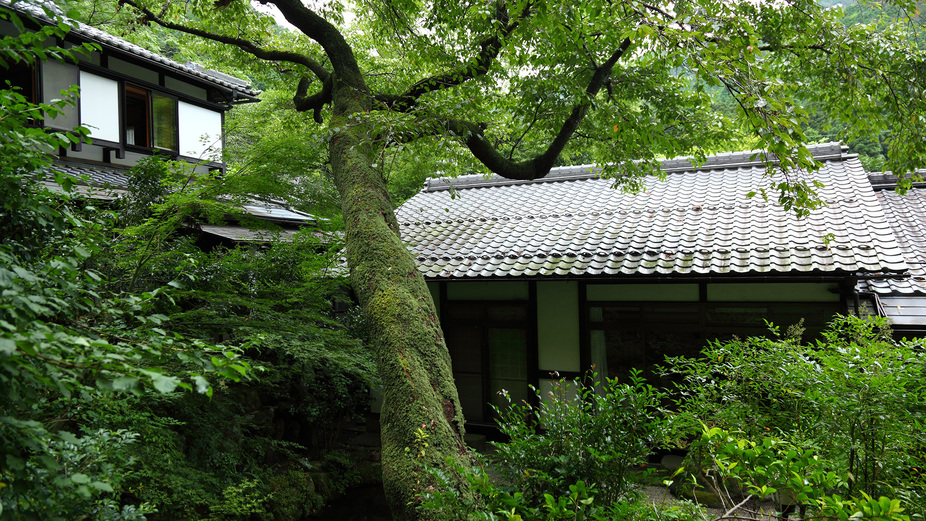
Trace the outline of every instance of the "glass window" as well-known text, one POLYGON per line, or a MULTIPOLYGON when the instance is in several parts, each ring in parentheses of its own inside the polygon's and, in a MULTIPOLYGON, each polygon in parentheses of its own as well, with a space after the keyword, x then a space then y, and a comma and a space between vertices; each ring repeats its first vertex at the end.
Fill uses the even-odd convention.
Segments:
POLYGON ((25 97, 29 102, 36 102, 35 81, 35 74, 32 66, 21 61, 16 63, 7 63, 7 68, 0 67, 0 88, 7 90, 11 87, 16 90, 25 97))
POLYGON ((157 93, 152 93, 153 135, 153 147, 165 150, 174 151, 179 151, 178 113, 177 106, 177 99, 157 93))
POLYGON ((166 95, 131 85, 125 85, 125 144, 151 148, 156 148, 175 152, 179 151, 179 137, 177 99, 166 95))
MULTIPOLYGON (((68 89, 74 85, 78 85, 80 81, 79 70, 75 65, 50 60, 42 64, 42 81, 43 101, 48 104, 57 99, 65 99, 61 92, 68 89)), ((63 129, 72 129, 80 124, 76 101, 72 96, 71 101, 76 102, 59 108, 63 111, 54 118, 46 117, 45 126, 63 129)))
POLYGON ((489 422, 494 417, 489 404, 503 406, 508 402, 498 392, 504 389, 514 402, 529 398, 527 352, 528 329, 527 325, 528 311, 527 303, 484 301, 459 301, 451 300, 446 302, 444 331, 464 416, 468 422, 489 422))
POLYGON ((681 304, 676 302, 596 303, 588 306, 590 354, 597 371, 610 377, 625 379, 633 368, 639 369, 652 384, 665 387, 672 383, 660 379, 653 370, 655 365, 662 364, 666 357, 684 356, 697 357, 708 340, 769 334, 766 320, 773 321, 784 332, 786 327, 803 319, 806 330, 804 340, 813 339, 838 310, 838 303, 778 303, 771 305, 764 303, 730 302, 681 304))
POLYGON ((708 309, 706 320, 708 324, 717 325, 758 326, 764 326, 765 321, 769 319, 769 313, 767 307, 746 304, 740 305, 733 305, 723 306, 712 306, 708 309))
POLYGON ((125 85, 125 143, 129 145, 135 145, 145 147, 150 147, 149 132, 149 110, 148 91, 131 85, 125 85))
POLYGON ((526 359, 527 343, 526 329, 504 328, 488 328, 488 344, 490 357, 489 366, 489 384, 490 402, 497 407, 502 408, 507 407, 509 401, 502 393, 507 393, 513 403, 522 403, 528 400, 528 383, 526 359))

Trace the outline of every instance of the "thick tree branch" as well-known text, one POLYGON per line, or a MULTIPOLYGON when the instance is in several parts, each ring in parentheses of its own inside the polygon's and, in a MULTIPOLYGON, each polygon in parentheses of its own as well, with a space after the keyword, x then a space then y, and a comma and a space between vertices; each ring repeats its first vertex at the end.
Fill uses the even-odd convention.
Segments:
POLYGON ((454 87, 488 73, 492 64, 497 58, 506 40, 525 18, 531 14, 531 3, 529 2, 514 20, 510 20, 506 5, 502 0, 496 4, 495 21, 499 23, 500 29, 479 43, 480 50, 474 61, 465 64, 453 71, 420 80, 407 89, 404 93, 392 96, 382 95, 377 96, 377 100, 389 109, 404 112, 409 111, 417 105, 417 100, 424 94, 454 87))
POLYGON ((330 75, 323 83, 321 91, 311 96, 307 96, 308 88, 311 82, 309 78, 303 77, 300 81, 297 87, 297 91, 293 99, 296 111, 304 111, 313 110, 313 120, 319 124, 323 123, 321 112, 322 108, 332 100, 332 80, 330 75))
MULTIPOLYGON (((304 5, 301 0, 259 0, 263 3, 268 3, 276 6, 288 21, 307 36, 322 46, 339 80, 345 81, 349 85, 365 88, 365 83, 352 49, 338 29, 329 22, 304 5)), ((328 78, 321 78, 323 81, 328 78)))
POLYGON ((464 139, 465 144, 477 159, 494 172, 503 177, 520 180, 528 180, 540 178, 546 175, 585 117, 591 105, 589 100, 595 96, 607 82, 615 65, 630 47, 631 41, 627 37, 602 66, 596 69, 585 91, 586 100, 574 107, 570 115, 564 122, 557 135, 543 153, 530 160, 518 163, 511 161, 498 151, 485 136, 482 128, 470 122, 451 119, 446 121, 446 130, 464 139))
POLYGON ((318 62, 307 56, 294 52, 266 49, 248 40, 210 32, 167 21, 147 8, 138 4, 135 0, 120 0, 120 4, 128 4, 143 14, 147 20, 169 29, 225 44, 232 45, 261 59, 272 61, 281 61, 303 65, 313 72, 321 81, 325 81, 330 73, 318 62))

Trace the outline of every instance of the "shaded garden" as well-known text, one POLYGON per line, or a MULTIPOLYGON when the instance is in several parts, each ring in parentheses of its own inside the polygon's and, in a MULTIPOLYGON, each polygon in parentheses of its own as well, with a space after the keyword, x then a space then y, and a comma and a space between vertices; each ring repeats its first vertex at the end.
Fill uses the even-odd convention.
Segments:
POLYGON ((672 475, 662 474, 658 480, 693 503, 721 508, 725 519, 761 519, 782 510, 805 519, 921 519, 926 513, 923 470, 924 355, 920 342, 894 342, 884 320, 847 316, 835 318, 818 341, 801 343, 799 326, 782 333, 771 324, 769 336, 710 343, 699 357, 668 359, 661 372, 683 382, 673 389, 657 390, 634 374, 625 382, 610 380, 602 386, 562 381, 548 395, 538 396, 540 407, 514 403, 501 412, 500 429, 512 439, 497 445, 497 455, 472 469, 460 469, 483 503, 471 503, 438 484, 426 504, 451 518, 468 519, 699 519, 712 516, 693 505, 654 510, 638 492, 638 485, 653 482, 653 472, 646 470, 648 457, 659 451, 682 448, 687 455, 682 466, 672 475), (772 499, 779 508, 760 513, 753 508, 758 502, 772 499))

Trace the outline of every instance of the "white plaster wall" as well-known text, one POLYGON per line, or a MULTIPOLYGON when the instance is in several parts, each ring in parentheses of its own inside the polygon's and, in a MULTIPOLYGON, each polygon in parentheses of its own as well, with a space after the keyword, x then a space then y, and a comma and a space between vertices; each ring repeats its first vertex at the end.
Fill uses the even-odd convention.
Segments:
POLYGON ((68 158, 101 161, 104 159, 102 147, 84 144, 80 151, 68 150, 67 155, 68 158))
POLYGON ((723 302, 838 302, 840 298, 837 290, 839 285, 832 283, 827 284, 821 283, 813 284, 805 283, 730 283, 726 284, 708 284, 707 289, 707 301, 723 302))
POLYGON ((93 138, 117 142, 120 142, 119 127, 119 85, 117 81, 95 75, 81 70, 80 75, 80 89, 81 125, 89 128, 93 138))
POLYGON ((578 298, 578 281, 541 281, 537 283, 538 343, 538 368, 542 371, 561 371, 576 372, 580 371, 580 341, 579 324, 580 312, 578 298))
POLYGON ((210 160, 219 160, 222 148, 222 120, 221 113, 184 102, 179 100, 178 104, 179 118, 179 125, 180 155, 210 160))

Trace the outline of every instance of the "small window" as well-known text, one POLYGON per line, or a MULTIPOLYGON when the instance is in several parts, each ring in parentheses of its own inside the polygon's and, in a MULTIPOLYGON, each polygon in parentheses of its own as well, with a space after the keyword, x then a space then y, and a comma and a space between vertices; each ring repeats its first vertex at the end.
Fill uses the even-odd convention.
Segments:
POLYGON ((23 61, 16 63, 7 63, 8 68, 4 68, 0 67, 0 88, 5 89, 13 88, 25 97, 29 102, 36 102, 37 98, 36 93, 36 85, 34 68, 30 65, 23 61))
POLYGON ((125 144, 149 148, 156 148, 176 152, 179 148, 178 116, 177 101, 178 99, 131 85, 125 85, 125 144))

